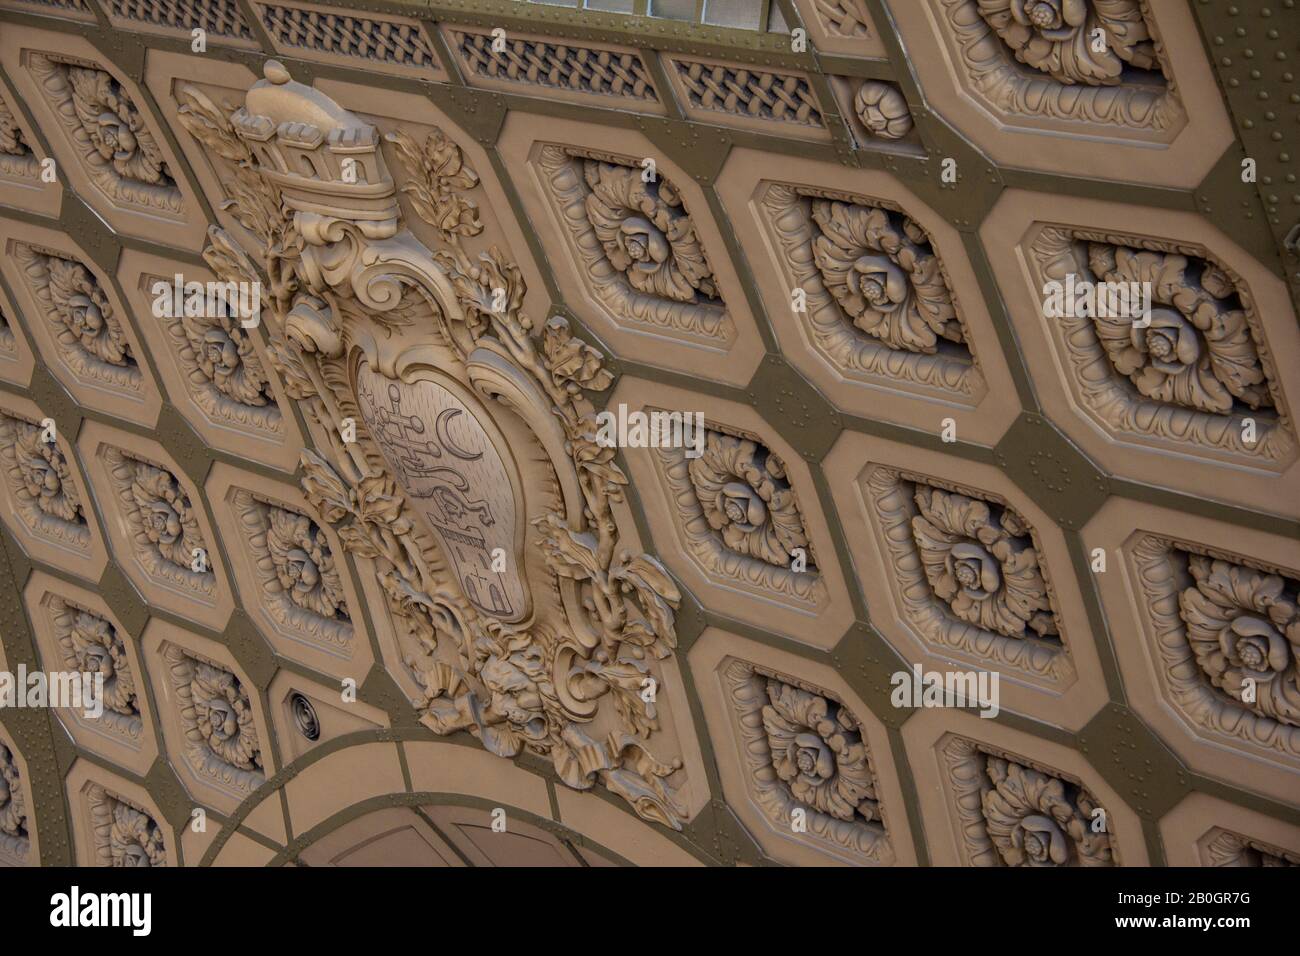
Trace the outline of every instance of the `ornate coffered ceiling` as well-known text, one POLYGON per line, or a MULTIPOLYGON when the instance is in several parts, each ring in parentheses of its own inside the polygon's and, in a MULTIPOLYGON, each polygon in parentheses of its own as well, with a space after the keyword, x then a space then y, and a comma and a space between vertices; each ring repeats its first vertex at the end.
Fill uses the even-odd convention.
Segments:
POLYGON ((1300 393, 1297 17, 1291 5, 1124 0, 376 1, 332 5, 254 0, 0 0, 0 669, 103 674, 104 709, 0 707, 0 863, 413 865, 1295 865, 1300 856, 1300 465, 1294 412, 1300 393), (1150 283, 1151 322, 1052 312, 1050 283, 1150 283), (994 683, 993 708, 897 699, 915 669, 994 683), (602 413, 678 423, 683 441, 604 443, 602 413))

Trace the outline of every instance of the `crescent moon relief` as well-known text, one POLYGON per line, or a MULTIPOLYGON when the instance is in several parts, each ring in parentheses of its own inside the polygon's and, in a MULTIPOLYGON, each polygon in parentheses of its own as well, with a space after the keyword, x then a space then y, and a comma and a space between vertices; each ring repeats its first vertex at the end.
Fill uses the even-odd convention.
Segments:
POLYGON ((439 541, 466 599, 482 613, 510 624, 526 619, 531 609, 530 593, 522 573, 523 539, 512 468, 494 442, 495 425, 485 426, 480 417, 488 414, 441 383, 425 377, 412 382, 390 380, 363 362, 357 372, 357 396, 360 412, 397 481, 439 541), (510 560, 498 560, 503 552, 510 560))

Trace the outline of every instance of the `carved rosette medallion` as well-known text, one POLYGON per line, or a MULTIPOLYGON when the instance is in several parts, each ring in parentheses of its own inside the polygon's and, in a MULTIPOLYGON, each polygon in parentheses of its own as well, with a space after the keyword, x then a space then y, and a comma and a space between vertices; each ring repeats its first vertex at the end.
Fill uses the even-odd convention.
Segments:
POLYGON ((863 486, 889 558, 890 573, 906 619, 924 643, 943 655, 957 653, 976 664, 1017 671, 1059 685, 1075 675, 1035 531, 1013 507, 971 489, 885 467, 876 467, 867 475, 863 486))
POLYGON ((164 647, 163 659, 174 694, 174 705, 179 709, 179 722, 185 737, 186 758, 195 774, 225 790, 245 795, 257 789, 265 780, 263 756, 249 692, 235 674, 224 667, 169 643, 164 647))
MULTIPOLYGON (((220 229, 211 229, 205 259, 223 280, 261 280, 274 369, 314 425, 322 447, 302 454, 306 498, 356 560, 371 562, 387 603, 421 721, 440 734, 468 730, 496 755, 535 754, 549 759, 565 784, 580 790, 600 783, 626 799, 640 816, 678 829, 684 820, 682 760, 671 754, 656 703, 640 694, 646 679, 665 680, 660 664, 675 648, 674 611, 680 594, 657 560, 627 545, 612 510, 627 479, 596 439, 598 421, 586 391, 609 388, 602 355, 576 338, 561 317, 537 324, 521 310, 525 289, 520 269, 498 247, 484 247, 478 210, 468 194, 479 182, 455 142, 435 128, 420 141, 406 132, 381 133, 319 92, 293 81, 274 60, 239 109, 229 114, 194 87, 180 86, 181 121, 229 170, 230 211, 258 243, 250 255, 220 229), (405 227, 387 163, 395 158, 409 175, 401 190, 439 239, 432 250, 405 227)), ((601 256, 619 257, 620 283, 651 289, 647 296, 689 308, 713 295, 707 271, 692 257, 688 221, 663 191, 634 195, 648 224, 624 229, 633 212, 601 225, 601 256)), ((613 197, 617 182, 599 187, 613 197)))
POLYGON ((940 15, 958 64, 974 91, 998 113, 1115 128, 1152 138, 1166 136, 1186 119, 1178 93, 1162 58, 1164 54, 1144 0, 939 0, 940 15))
POLYGON ((143 731, 143 722, 136 685, 136 677, 128 657, 124 639, 109 621, 62 598, 54 596, 49 599, 48 610, 65 666, 70 670, 82 673, 103 675, 103 712, 97 720, 102 729, 132 743, 139 742, 143 731))
POLYGON ((55 441, 48 441, 45 429, 35 423, 0 412, 0 467, 13 500, 13 510, 32 532, 57 545, 83 553, 87 551, 91 538, 81 494, 62 449, 55 441))
POLYGON ((1101 807, 1085 787, 1070 778, 1035 763, 959 737, 952 737, 941 749, 960 825, 963 850, 969 865, 1027 867, 1077 866, 1088 867, 1117 865, 1115 848, 1107 824, 1096 826, 1097 820, 1105 820, 1101 807))
POLYGON ((152 815, 124 798, 94 783, 85 792, 91 820, 93 848, 97 865, 108 867, 152 868, 169 865, 162 829, 152 815))
POLYGON ((783 183, 767 183, 757 206, 774 243, 783 253, 779 263, 792 285, 806 294, 805 310, 796 316, 817 352, 841 374, 865 382, 888 384, 972 404, 987 390, 945 270, 928 232, 892 203, 783 183))
POLYGON ((744 754, 747 790, 766 818, 778 832, 807 834, 798 838, 825 852, 857 862, 891 864, 896 857, 886 831, 872 759, 860 724, 848 708, 825 691, 792 678, 766 671, 746 661, 734 660, 721 675, 736 718, 744 754))
POLYGON ((1244 557, 1144 534, 1133 544, 1130 555, 1142 588, 1141 595, 1158 656, 1160 677, 1165 694, 1184 720, 1211 737, 1255 748, 1297 765, 1300 761, 1300 574, 1264 568, 1244 557))
POLYGON ((1150 284, 1151 322, 1142 328, 1126 317, 1069 314, 1049 319, 1049 328, 1068 367, 1070 385, 1085 409, 1102 427, 1128 439, 1181 451, 1189 445, 1199 452, 1276 469, 1296 456, 1295 427, 1281 393, 1275 362, 1253 299, 1242 280, 1201 248, 1150 238, 1046 225, 1029 245, 1030 261, 1044 282, 1138 283, 1150 284))
POLYGON ((48 54, 30 53, 26 63, 91 181, 115 202, 173 216, 181 212, 181 194, 153 134, 134 100, 114 76, 95 64, 48 54))
POLYGON ((1205 865, 1217 867, 1300 867, 1300 855, 1250 838, 1231 831, 1216 827, 1203 839, 1200 849, 1202 859, 1205 865))
POLYGON ((20 773, 15 756, 4 744, 0 744, 0 854, 16 861, 24 861, 30 849, 29 826, 26 802, 20 773))

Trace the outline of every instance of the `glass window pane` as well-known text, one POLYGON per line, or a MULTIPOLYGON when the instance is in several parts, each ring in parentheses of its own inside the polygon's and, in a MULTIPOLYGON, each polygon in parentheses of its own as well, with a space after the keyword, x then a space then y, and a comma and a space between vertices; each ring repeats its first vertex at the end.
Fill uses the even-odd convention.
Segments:
POLYGON ((704 19, 705 23, 739 28, 752 29, 759 29, 762 10, 762 0, 707 0, 704 19))
POLYGON ((698 22, 697 0, 653 0, 651 7, 651 14, 659 17, 698 22))

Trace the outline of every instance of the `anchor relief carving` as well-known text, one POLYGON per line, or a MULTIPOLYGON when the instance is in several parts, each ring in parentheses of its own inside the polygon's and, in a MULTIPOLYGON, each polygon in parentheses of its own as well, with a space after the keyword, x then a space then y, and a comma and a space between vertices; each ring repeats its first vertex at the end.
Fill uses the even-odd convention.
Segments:
POLYGON ((598 425, 588 392, 606 390, 613 380, 601 354, 575 337, 562 317, 538 327, 522 310, 525 288, 520 270, 497 246, 483 247, 478 209, 465 195, 479 183, 457 145, 435 127, 422 142, 400 130, 386 135, 320 92, 296 82, 272 60, 236 110, 183 83, 176 89, 182 123, 226 169, 227 209, 257 247, 246 250, 233 235, 214 225, 203 257, 224 281, 261 282, 272 366, 315 427, 318 448, 302 452, 303 488, 321 520, 331 524, 362 574, 374 573, 382 587, 409 675, 423 692, 416 701, 422 723, 441 735, 467 729, 497 756, 512 757, 526 751, 548 758, 565 784, 583 790, 601 782, 649 820, 679 829, 684 821, 686 776, 674 737, 664 731, 654 697, 676 643, 674 616, 680 593, 658 561, 629 543, 614 512, 627 478, 595 437, 598 425), (408 174, 401 191, 438 238, 430 249, 406 227, 383 143, 408 174), (355 425, 355 440, 345 440, 347 418, 355 425))

